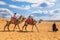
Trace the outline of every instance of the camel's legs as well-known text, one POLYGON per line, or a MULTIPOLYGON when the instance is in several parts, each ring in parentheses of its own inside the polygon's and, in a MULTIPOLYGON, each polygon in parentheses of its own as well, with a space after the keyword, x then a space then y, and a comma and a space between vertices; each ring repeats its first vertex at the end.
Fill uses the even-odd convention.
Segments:
POLYGON ((7 24, 4 26, 4 31, 5 31, 7 24))
POLYGON ((25 29, 27 32, 27 26, 26 24, 25 29))
POLYGON ((8 31, 11 31, 9 29, 9 25, 11 25, 7 23, 4 27, 4 32, 7 26, 8 31))
POLYGON ((8 31, 10 31, 9 28, 10 23, 7 27, 8 31))
POLYGON ((23 30, 23 29, 25 26, 25 24, 22 28, 22 32, 23 30))
POLYGON ((39 32, 39 31, 36 25, 35 26, 36 28, 38 32, 39 32))
POLYGON ((23 30, 25 26, 25 24, 22 28, 22 32, 23 30))
POLYGON ((22 32, 24 27, 25 27, 25 31, 27 26, 25 23, 23 27, 22 28, 22 32))
POLYGON ((34 24, 33 26, 32 24, 32 32, 33 30, 34 24))
POLYGON ((18 24, 18 28, 20 32, 20 28, 18 24))
POLYGON ((15 25, 13 29, 13 31, 15 31, 16 25, 15 25))

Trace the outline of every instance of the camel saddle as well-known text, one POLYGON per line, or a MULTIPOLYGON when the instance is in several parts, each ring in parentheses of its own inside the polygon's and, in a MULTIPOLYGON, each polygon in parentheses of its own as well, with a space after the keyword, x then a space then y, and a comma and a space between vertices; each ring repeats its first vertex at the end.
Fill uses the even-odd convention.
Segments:
POLYGON ((29 23, 27 24, 32 24, 34 22, 33 19, 34 18, 28 18, 25 22, 29 23))
POLYGON ((16 18, 12 17, 11 18, 10 22, 13 23, 14 23, 18 20, 16 18))

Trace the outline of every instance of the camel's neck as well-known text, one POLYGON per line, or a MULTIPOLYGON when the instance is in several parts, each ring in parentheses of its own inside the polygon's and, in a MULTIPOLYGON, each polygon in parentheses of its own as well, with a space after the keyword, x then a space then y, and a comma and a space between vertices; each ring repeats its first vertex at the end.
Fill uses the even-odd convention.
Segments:
POLYGON ((19 21, 22 22, 26 19, 24 18, 18 18, 19 21))

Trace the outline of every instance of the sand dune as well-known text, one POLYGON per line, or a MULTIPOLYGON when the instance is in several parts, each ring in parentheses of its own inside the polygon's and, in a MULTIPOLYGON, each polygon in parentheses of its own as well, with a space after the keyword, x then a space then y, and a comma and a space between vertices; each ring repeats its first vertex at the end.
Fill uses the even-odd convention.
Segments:
MULTIPOLYGON (((13 31, 7 32, 8 31, 4 32, 3 31, 5 23, 6 25, 6 20, 2 18, 0 18, 0 40, 60 40, 60 27, 60 22, 56 22, 58 30, 59 30, 58 32, 52 32, 52 26, 53 22, 47 22, 43 21, 45 22, 42 21, 41 23, 37 24, 37 29, 38 27, 39 31, 38 33, 35 27, 34 28, 32 33, 31 30, 32 26, 30 25, 29 24, 27 28, 28 32, 18 32, 19 28, 18 30, 17 26, 14 32, 13 31)), ((13 30, 14 24, 11 24, 10 26, 10 30, 13 30)), ((23 23, 19 24, 20 28, 21 29, 22 29, 23 23)), ((7 29, 6 28, 6 30, 7 30, 7 29)))

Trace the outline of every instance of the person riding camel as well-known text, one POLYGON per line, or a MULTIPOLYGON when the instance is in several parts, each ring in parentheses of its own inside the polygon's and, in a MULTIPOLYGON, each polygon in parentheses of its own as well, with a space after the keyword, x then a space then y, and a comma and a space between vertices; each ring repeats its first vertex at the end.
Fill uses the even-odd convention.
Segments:
POLYGON ((13 22, 17 21, 16 13, 14 13, 14 14, 11 18, 12 23, 15 23, 13 22))
POLYGON ((31 15, 27 18, 26 22, 31 23, 33 23, 33 17, 31 15))
POLYGON ((14 13, 13 18, 16 18, 16 13, 14 13))

